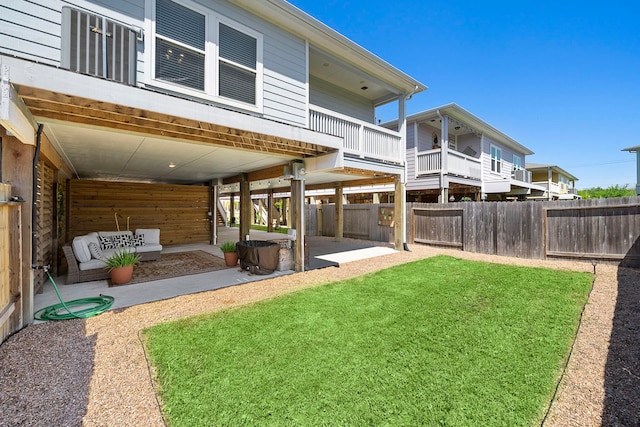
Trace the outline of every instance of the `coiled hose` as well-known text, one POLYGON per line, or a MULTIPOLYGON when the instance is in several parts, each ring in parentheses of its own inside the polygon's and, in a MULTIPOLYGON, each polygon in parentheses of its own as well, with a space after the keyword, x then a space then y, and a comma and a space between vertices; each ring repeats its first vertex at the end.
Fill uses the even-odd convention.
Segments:
POLYGON ((114 297, 100 294, 98 297, 90 297, 78 299, 66 302, 62 299, 55 281, 49 273, 48 266, 42 267, 52 283, 60 303, 45 307, 39 310, 34 313, 34 318, 38 320, 68 320, 76 318, 83 319, 98 315, 108 310, 112 305, 114 301, 114 297), (72 311, 69 307, 85 307, 76 311, 72 311))

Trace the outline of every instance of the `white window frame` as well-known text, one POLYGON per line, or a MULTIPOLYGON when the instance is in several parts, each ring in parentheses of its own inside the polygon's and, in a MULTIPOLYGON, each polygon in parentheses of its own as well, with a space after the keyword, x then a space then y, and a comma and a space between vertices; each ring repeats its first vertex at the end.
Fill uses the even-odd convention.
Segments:
POLYGON ((212 10, 203 7, 189 0, 171 0, 180 5, 193 10, 205 16, 205 36, 204 91, 199 90, 155 78, 156 20, 156 0, 145 0, 146 13, 145 18, 145 61, 147 72, 145 72, 143 82, 147 85, 198 98, 203 99, 249 111, 263 113, 264 98, 263 93, 264 82, 263 67, 263 35, 248 27, 223 16, 212 10), (229 98, 219 96, 218 91, 219 83, 218 60, 218 29, 220 23, 233 28, 256 39, 256 60, 255 105, 249 104, 229 98))
POLYGON ((503 168, 502 149, 496 145, 490 144, 490 169, 492 173, 501 175, 503 168), (494 159, 494 150, 497 155, 494 159))

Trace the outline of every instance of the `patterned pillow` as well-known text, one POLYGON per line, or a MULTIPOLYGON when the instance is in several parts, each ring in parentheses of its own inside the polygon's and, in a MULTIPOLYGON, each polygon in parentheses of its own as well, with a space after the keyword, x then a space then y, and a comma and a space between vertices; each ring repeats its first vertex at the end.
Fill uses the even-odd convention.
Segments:
POLYGON ((118 244, 112 237, 98 236, 100 243, 101 249, 115 249, 119 246, 118 244))
POLYGON ((133 246, 143 246, 145 245, 144 234, 134 235, 132 242, 133 242, 133 246))
POLYGON ((88 247, 91 254, 93 258, 98 259, 103 259, 104 255, 101 248, 95 243, 91 242, 88 247))
POLYGON ((116 241, 117 242, 119 247, 132 247, 133 245, 133 236, 131 235, 125 234, 127 235, 123 235, 113 236, 115 242, 116 241))

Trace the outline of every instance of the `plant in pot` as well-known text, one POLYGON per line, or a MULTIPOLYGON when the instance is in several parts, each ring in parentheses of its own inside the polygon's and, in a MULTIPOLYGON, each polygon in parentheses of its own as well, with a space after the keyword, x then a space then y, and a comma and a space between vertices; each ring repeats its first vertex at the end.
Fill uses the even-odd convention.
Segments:
POLYGON ((141 257, 132 252, 128 252, 124 250, 119 250, 106 260, 106 267, 109 271, 112 284, 117 285, 128 283, 131 280, 133 272, 133 266, 138 263, 141 257))
POLYGON ((237 265, 238 259, 238 255, 236 245, 236 243, 232 241, 228 241, 221 244, 220 248, 223 253, 226 265, 230 267, 237 265))

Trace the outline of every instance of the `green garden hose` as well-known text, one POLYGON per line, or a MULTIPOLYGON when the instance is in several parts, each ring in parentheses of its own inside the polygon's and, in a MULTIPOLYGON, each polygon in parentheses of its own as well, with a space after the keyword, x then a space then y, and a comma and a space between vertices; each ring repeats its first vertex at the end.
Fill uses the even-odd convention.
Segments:
POLYGON ((114 297, 100 294, 98 297, 90 297, 73 300, 67 302, 63 301, 56 284, 54 280, 48 272, 48 266, 44 266, 44 270, 49 278, 60 301, 60 303, 45 307, 34 313, 34 318, 38 320, 68 320, 76 318, 87 318, 98 315, 108 310, 112 305, 114 301, 114 297), (77 311, 71 311, 70 307, 77 307, 82 305, 84 308, 77 311))

